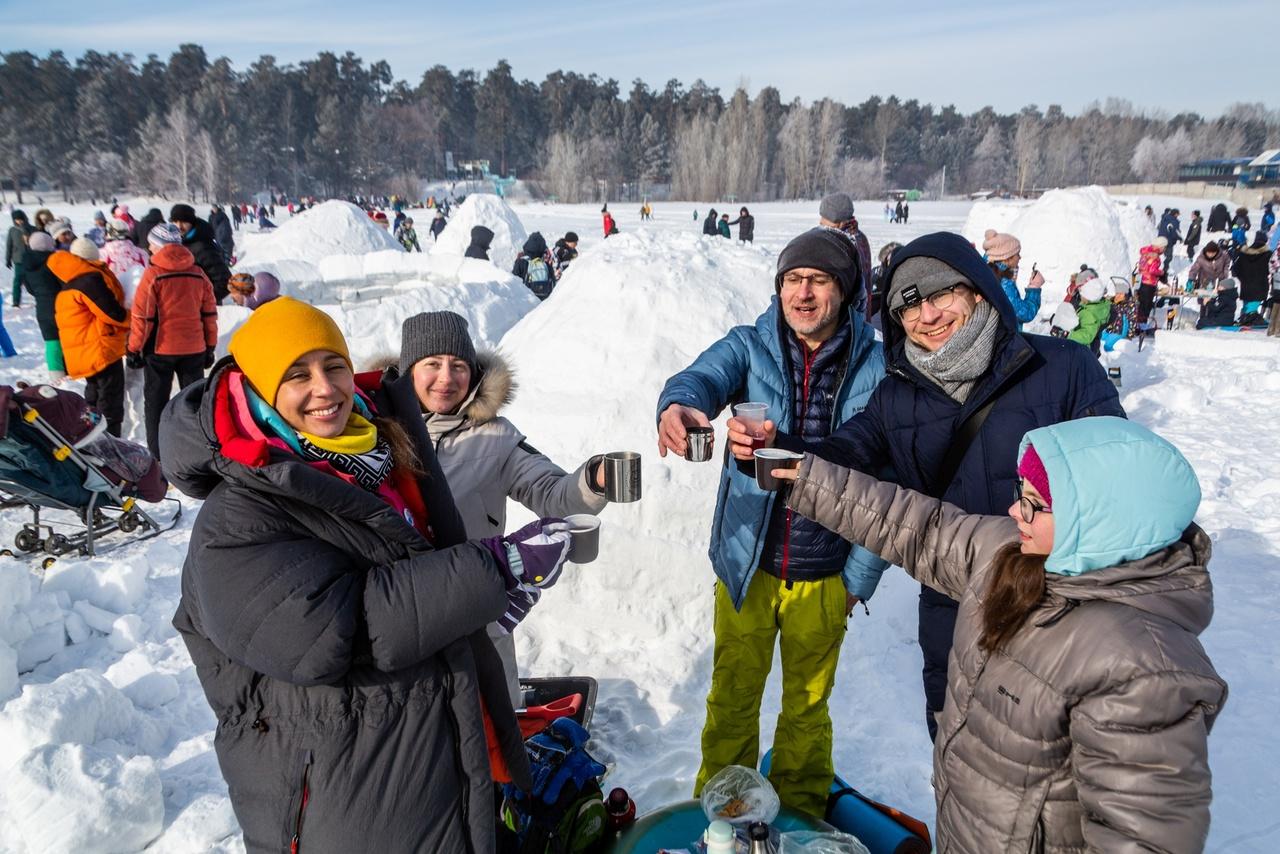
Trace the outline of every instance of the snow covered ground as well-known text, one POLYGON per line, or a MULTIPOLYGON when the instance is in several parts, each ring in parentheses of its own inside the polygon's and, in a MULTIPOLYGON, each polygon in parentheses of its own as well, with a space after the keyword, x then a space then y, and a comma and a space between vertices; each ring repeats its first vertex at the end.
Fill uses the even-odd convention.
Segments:
MULTIPOLYGON (((513 205, 520 227, 554 238, 577 230, 582 254, 550 299, 540 305, 503 271, 479 261, 444 265, 442 252, 395 261, 389 248, 362 257, 342 246, 313 296, 338 318, 362 361, 395 349, 400 319, 413 311, 449 307, 467 314, 482 346, 500 345, 518 372, 522 392, 506 413, 539 448, 568 468, 592 453, 629 448, 644 453, 644 499, 604 511, 600 560, 571 569, 522 626, 517 642, 527 674, 593 674, 601 682, 594 723, 595 751, 613 767, 610 783, 628 787, 643 811, 687 795, 693 784, 710 671, 712 576, 705 554, 718 467, 656 456, 653 409, 661 384, 733 324, 751 322, 769 301, 774 258, 787 239, 816 221, 816 202, 749 205, 757 220, 755 246, 702 237, 691 204, 657 204, 652 223, 622 205, 613 206, 622 234, 602 241, 598 206, 513 205)), ((0 557, 0 851, 243 851, 211 746, 214 722, 183 647, 171 626, 185 544, 199 504, 183 498, 185 516, 174 531, 88 559, 65 557, 43 572, 35 561, 0 557)), ((1123 368, 1122 401, 1131 415, 1181 446, 1200 475, 1204 497, 1199 520, 1215 539, 1216 616, 1203 641, 1233 692, 1210 741, 1216 795, 1210 852, 1265 852, 1280 848, 1280 822, 1266 809, 1280 781, 1280 744, 1268 734, 1279 699, 1280 617, 1276 616, 1280 485, 1264 457, 1278 412, 1280 343, 1253 333, 1159 333, 1154 346, 1108 357, 1123 368)), ((916 639, 916 586, 899 570, 888 571, 866 614, 855 613, 833 696, 837 768, 863 790, 931 821, 934 813, 916 639)), ((1090 229, 1094 217, 1121 222, 1102 199, 1073 196, 1032 206, 914 203, 910 226, 886 224, 876 202, 857 204, 873 248, 941 228, 966 232, 987 227, 969 211, 987 209, 994 228, 1031 216, 1024 240, 1054 289, 1066 286, 1056 267, 1102 257, 1130 239, 1123 228, 1090 229)), ((0 364, 0 383, 41 376, 35 318, 29 306, 4 315, 22 355, 0 364)), ((775 673, 762 707, 763 742, 770 743, 781 687, 775 673)), ((219 314, 224 340, 245 312, 225 306, 219 314)), ((21 514, 0 511, 0 540, 10 540, 21 514)), ((301 238, 290 251, 320 268, 318 253, 301 238)), ((91 207, 70 210, 76 225, 86 226, 91 207)), ((247 237, 246 266, 254 259, 257 236, 247 237)), ((530 516, 513 507, 511 528, 530 516)))

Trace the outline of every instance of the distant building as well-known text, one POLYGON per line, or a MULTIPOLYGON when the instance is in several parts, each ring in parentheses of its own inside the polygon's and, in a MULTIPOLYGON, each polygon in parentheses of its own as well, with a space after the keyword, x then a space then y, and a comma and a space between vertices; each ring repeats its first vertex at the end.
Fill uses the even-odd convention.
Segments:
POLYGON ((1178 180, 1185 182, 1195 181, 1244 187, 1280 185, 1280 149, 1270 149, 1255 157, 1226 158, 1202 160, 1180 166, 1178 180))

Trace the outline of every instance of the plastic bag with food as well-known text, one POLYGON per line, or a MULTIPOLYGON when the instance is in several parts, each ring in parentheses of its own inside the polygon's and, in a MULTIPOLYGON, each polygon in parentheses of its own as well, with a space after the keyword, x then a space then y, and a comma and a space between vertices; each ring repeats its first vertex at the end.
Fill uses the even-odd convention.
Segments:
POLYGON ((781 804, 777 794, 766 778, 754 769, 741 766, 731 765, 724 768, 706 783, 701 794, 701 804, 708 821, 723 820, 735 825, 744 825, 756 821, 771 823, 778 815, 781 804))
POLYGON ((869 849, 854 836, 840 832, 792 831, 781 834, 779 854, 870 854, 869 849))

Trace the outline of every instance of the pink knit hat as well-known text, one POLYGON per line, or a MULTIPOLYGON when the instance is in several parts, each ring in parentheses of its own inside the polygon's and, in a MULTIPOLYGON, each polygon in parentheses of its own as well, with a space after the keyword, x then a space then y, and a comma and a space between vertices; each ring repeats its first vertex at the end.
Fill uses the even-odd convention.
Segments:
POLYGON ((1052 501, 1047 472, 1043 463, 1033 445, 1028 444, 1019 463, 1017 470, 1018 475, 1026 480, 1034 487, 1044 500, 1047 507, 1051 509, 1052 501))
POLYGON ((1004 261, 1016 255, 1020 255, 1020 241, 1012 235, 997 232, 993 229, 989 229, 984 233, 983 250, 989 260, 994 261, 1004 261))

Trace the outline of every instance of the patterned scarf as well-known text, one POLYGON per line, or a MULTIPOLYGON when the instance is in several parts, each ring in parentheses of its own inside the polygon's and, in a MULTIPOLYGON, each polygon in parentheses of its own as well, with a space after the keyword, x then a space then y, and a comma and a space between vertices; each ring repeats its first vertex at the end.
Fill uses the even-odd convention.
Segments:
POLYGON ((300 431, 296 432, 300 455, 307 461, 325 461, 337 470, 353 477, 360 486, 370 491, 376 491, 389 475, 394 464, 389 444, 378 436, 376 426, 357 412, 353 411, 342 434, 332 438, 323 438, 300 431))
POLYGON ((905 354, 909 362, 953 399, 962 405, 977 382, 990 368, 995 341, 1000 329, 999 314, 988 300, 977 302, 968 321, 937 351, 929 352, 908 339, 905 345, 905 354))

